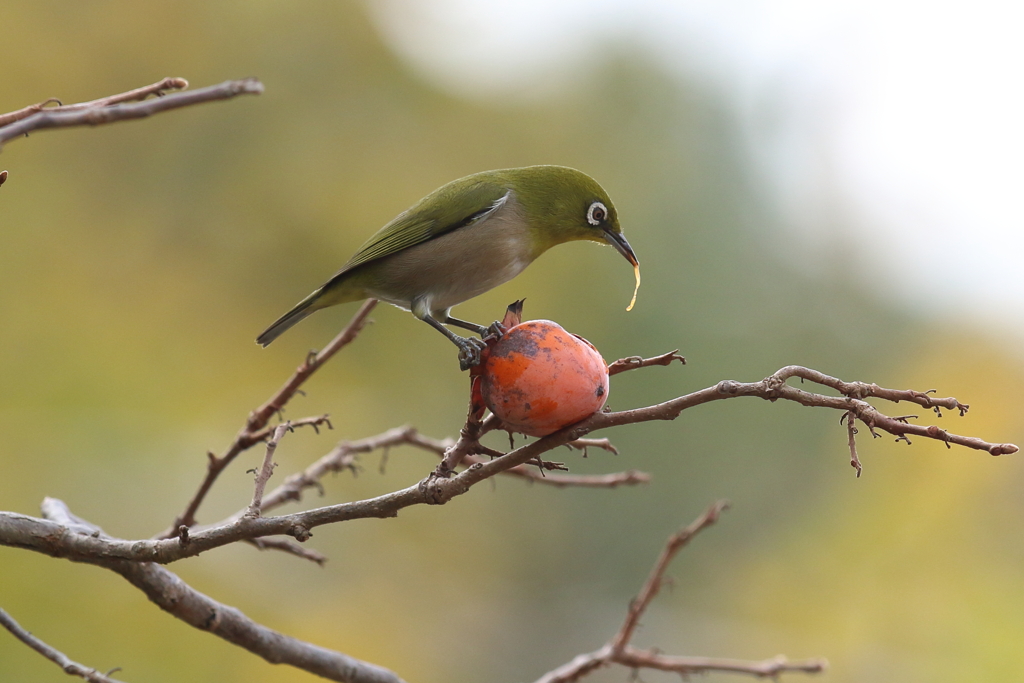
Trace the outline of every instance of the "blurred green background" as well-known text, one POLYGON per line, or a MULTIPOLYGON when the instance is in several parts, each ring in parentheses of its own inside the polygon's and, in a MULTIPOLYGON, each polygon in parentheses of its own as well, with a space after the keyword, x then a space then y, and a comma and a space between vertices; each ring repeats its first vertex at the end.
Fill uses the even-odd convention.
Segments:
MULTIPOLYGON (((712 89, 668 75, 635 44, 609 45, 554 96, 489 103, 465 101, 434 89, 386 47, 362 3, 63 2, 11 0, 0 16, 4 60, 0 112, 56 96, 67 102, 87 100, 179 75, 198 87, 252 74, 264 80, 266 94, 164 114, 142 122, 34 134, 5 146, 0 162, 12 174, 0 193, 0 412, 3 424, 0 508, 34 515, 47 494, 120 538, 147 537, 166 527, 196 488, 208 450, 219 451, 312 347, 323 346, 357 306, 322 311, 264 351, 251 341, 268 323, 329 276, 371 232, 437 185, 476 170, 539 163, 574 165, 596 177, 612 195, 644 269, 636 310, 626 313, 633 275, 614 251, 577 243, 552 251, 516 280, 458 308, 462 318, 491 321, 514 299, 526 296, 526 317, 550 318, 593 341, 608 359, 681 349, 689 364, 616 376, 609 401, 616 410, 657 402, 730 378, 750 382, 794 362, 845 378, 955 395, 973 408, 965 419, 946 415, 937 424, 952 431, 1020 444, 1022 358, 988 333, 925 318, 863 288, 842 245, 823 251, 811 272, 794 267, 792 236, 743 153, 740 128, 712 89)), ((398 519, 361 521, 319 529, 310 544, 331 557, 325 567, 245 546, 228 547, 172 566, 190 585, 280 631, 391 668, 411 683, 531 680, 610 637, 668 535, 718 497, 732 500, 733 509, 680 556, 670 571, 674 584, 653 605, 634 643, 671 653, 752 658, 825 656, 833 666, 822 682, 1012 680, 1024 675, 1024 551, 1021 461, 916 440, 912 446, 860 436, 864 476, 855 480, 837 413, 738 399, 696 408, 672 423, 629 426, 608 434, 622 453, 558 454, 576 473, 643 469, 654 476, 649 486, 612 490, 559 490, 508 480, 478 487, 444 507, 407 510, 398 519)), ((131 681, 309 681, 314 676, 268 663, 163 614, 112 572, 0 547, 0 604, 27 628, 73 658, 131 681)), ((335 444, 408 423, 435 437, 456 436, 465 416, 467 387, 451 346, 407 313, 382 305, 368 330, 310 382, 287 415, 331 414, 334 432, 291 434, 278 451, 279 477, 303 467, 335 444)), ((351 500, 411 485, 435 466, 432 456, 401 447, 378 472, 379 454, 363 457, 360 476, 338 475, 304 506, 351 500)), ((0 681, 64 681, 64 673, 5 634, 0 634, 0 681)), ((257 448, 224 474, 199 517, 211 522, 246 505, 257 448)), ((624 680, 630 672, 615 668, 589 677, 595 683, 624 680)), ((646 681, 677 679, 644 671, 646 681)))

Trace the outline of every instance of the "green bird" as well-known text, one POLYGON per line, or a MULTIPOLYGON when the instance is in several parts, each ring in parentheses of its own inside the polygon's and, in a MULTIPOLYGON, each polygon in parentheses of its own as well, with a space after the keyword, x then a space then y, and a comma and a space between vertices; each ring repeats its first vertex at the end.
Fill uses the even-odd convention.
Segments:
POLYGON ((430 193, 375 233, 335 275, 268 327, 255 341, 264 347, 315 310, 374 297, 406 310, 441 332, 458 347, 462 370, 479 363, 484 344, 480 339, 460 337, 445 326, 452 325, 483 335, 497 330, 497 322, 489 328, 450 316, 451 308, 512 279, 549 248, 578 239, 610 244, 633 265, 639 287, 639 262, 619 226, 617 213, 606 192, 594 179, 577 170, 552 164, 481 172, 455 180, 430 193))

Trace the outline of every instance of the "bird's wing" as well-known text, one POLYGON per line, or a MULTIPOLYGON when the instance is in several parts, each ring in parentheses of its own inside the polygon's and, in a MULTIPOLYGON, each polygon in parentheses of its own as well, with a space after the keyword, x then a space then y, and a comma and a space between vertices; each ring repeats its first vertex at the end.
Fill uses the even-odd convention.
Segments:
POLYGON ((477 179, 467 184, 452 183, 438 189, 398 216, 371 237, 333 277, 338 276, 368 262, 382 258, 459 228, 464 227, 487 217, 504 205, 510 194, 508 187, 497 182, 477 179))

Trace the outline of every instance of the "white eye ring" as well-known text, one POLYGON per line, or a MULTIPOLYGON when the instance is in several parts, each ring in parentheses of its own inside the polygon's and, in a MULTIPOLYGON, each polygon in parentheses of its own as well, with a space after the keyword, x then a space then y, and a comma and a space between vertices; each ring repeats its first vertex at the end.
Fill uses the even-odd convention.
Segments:
POLYGON ((592 225, 596 226, 601 224, 608 216, 608 211, 605 205, 599 201, 595 201, 589 206, 587 213, 587 221, 592 225))

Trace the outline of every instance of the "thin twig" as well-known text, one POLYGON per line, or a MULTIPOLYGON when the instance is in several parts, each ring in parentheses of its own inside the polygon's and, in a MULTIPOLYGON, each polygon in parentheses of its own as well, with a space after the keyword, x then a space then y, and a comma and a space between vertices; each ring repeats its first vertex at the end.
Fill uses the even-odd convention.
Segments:
POLYGON ((855 426, 856 418, 854 411, 848 411, 845 415, 848 434, 848 445, 850 452, 850 465, 856 469, 856 476, 860 478, 863 468, 858 455, 856 447, 856 435, 858 432, 855 426))
POLYGON ((54 104, 59 106, 62 102, 57 98, 51 97, 41 102, 27 106, 21 109, 0 115, 0 127, 5 126, 34 114, 44 109, 47 105, 54 104))
POLYGON ((791 365, 781 369, 765 380, 784 384, 790 377, 797 377, 830 387, 847 397, 862 399, 870 397, 878 397, 892 402, 909 401, 930 409, 945 408, 958 411, 962 417, 969 410, 969 405, 962 404, 955 398, 940 398, 931 396, 934 390, 923 392, 912 390, 893 390, 862 382, 847 382, 806 367, 791 365))
POLYGON ((586 452, 588 448, 598 448, 612 453, 618 456, 619 452, 609 439, 605 438, 580 438, 565 444, 569 447, 573 449, 584 451, 584 457, 586 457, 586 452))
POLYGON ((431 475, 436 478, 446 478, 452 475, 466 456, 481 452, 480 438, 486 433, 485 426, 488 420, 481 420, 483 406, 476 406, 471 399, 466 422, 460 431, 460 438, 446 450, 441 461, 431 475))
POLYGON ((92 668, 87 667, 72 660, 64 654, 33 635, 18 624, 7 612, 0 608, 0 625, 3 626, 17 638, 31 648, 59 666, 65 673, 83 678, 91 683, 122 683, 92 668))
MULTIPOLYGON (((134 101, 153 93, 158 93, 185 83, 183 79, 166 79, 158 84, 89 102, 63 107, 46 108, 41 106, 35 111, 0 127, 0 145, 8 141, 36 130, 82 126, 93 126, 146 117, 161 112, 207 102, 232 98, 244 94, 259 94, 263 92, 263 85, 257 78, 227 81, 220 84, 196 90, 176 93, 138 102, 134 101)), ((16 118, 26 110, 20 110, 9 115, 16 118)))
MULTIPOLYGON (((328 413, 323 415, 303 418, 289 421, 292 431, 299 427, 310 426, 319 434, 319 426, 326 425, 329 429, 333 429, 328 413)), ((250 434, 250 438, 256 443, 265 441, 272 436, 276 428, 274 425, 269 425, 250 434)))
POLYGON ((287 502, 301 500, 303 490, 310 488, 322 489, 319 481, 328 473, 355 469, 355 455, 403 444, 415 446, 442 455, 447 444, 421 435, 414 427, 406 426, 392 429, 378 435, 354 441, 342 441, 329 452, 301 472, 290 475, 277 487, 264 497, 261 508, 263 513, 282 505, 287 502))
POLYGON ((619 655, 630 641, 641 616, 660 590, 665 572, 676 554, 694 537, 700 532, 717 521, 722 511, 728 508, 728 501, 720 500, 707 508, 694 522, 678 531, 669 538, 640 592, 630 605, 626 619, 619 631, 611 642, 612 654, 619 655))
POLYGON ((186 89, 189 85, 187 80, 183 78, 164 78, 159 82, 146 86, 122 93, 90 101, 68 105, 63 105, 60 99, 53 97, 36 104, 28 106, 16 111, 0 115, 0 127, 5 126, 39 112, 51 104, 56 104, 62 112, 83 110, 87 108, 100 107, 131 101, 140 101, 151 95, 163 96, 166 91, 186 89))
POLYGON ((273 461, 273 456, 281 439, 292 428, 290 422, 285 422, 275 428, 272 436, 266 445, 265 457, 261 467, 255 478, 254 492, 252 500, 244 516, 252 518, 259 517, 261 513, 263 496, 266 483, 272 475, 276 465, 273 461))
POLYGON ((646 668, 677 673, 685 677, 694 674, 701 674, 713 671, 751 675, 757 678, 767 678, 776 679, 781 673, 821 673, 829 669, 827 660, 820 658, 796 661, 791 661, 782 655, 759 661, 751 661, 721 658, 673 656, 627 647, 615 662, 631 668, 646 668))
MULTIPOLYGON (((579 475, 555 473, 543 474, 536 469, 525 465, 519 465, 503 472, 503 474, 519 477, 535 483, 543 484, 559 488, 573 487, 590 488, 615 488, 621 485, 633 485, 650 483, 651 478, 649 474, 638 470, 629 470, 621 472, 593 475, 579 475)), ((489 461, 478 455, 466 455, 462 464, 468 466, 489 461)))
POLYGON ((325 564, 328 559, 326 556, 319 552, 302 546, 288 539, 276 538, 257 538, 246 541, 261 550, 278 550, 313 562, 321 566, 325 564))
POLYGON ((645 367, 656 366, 668 366, 674 361, 678 361, 685 366, 686 362, 684 357, 678 354, 678 349, 654 357, 645 359, 639 356, 633 356, 617 360, 608 366, 608 375, 614 375, 629 370, 645 367))
MULTIPOLYGON (((67 105, 62 104, 55 98, 50 99, 59 103, 58 110, 62 112, 75 111, 99 107, 105 107, 126 102, 142 101, 151 96, 162 97, 170 91, 187 89, 189 85, 188 81, 183 78, 168 77, 152 84, 114 95, 100 98, 95 100, 67 105)), ((232 82, 242 82, 240 81, 228 81, 232 82)))
POLYGON ((309 355, 284 385, 266 402, 250 414, 245 425, 225 452, 220 457, 210 454, 206 474, 197 491, 187 505, 183 513, 176 518, 170 527, 155 537, 159 539, 174 538, 181 526, 191 527, 196 521, 196 513, 219 475, 238 455, 267 437, 267 432, 263 431, 271 418, 282 410, 303 384, 338 351, 356 338, 368 322, 368 316, 377 303, 376 299, 368 299, 355 314, 343 330, 319 353, 309 355))
POLYGON ((281 411, 302 385, 310 377, 339 351, 355 339, 367 324, 369 314, 379 302, 375 299, 367 299, 356 312, 342 331, 321 351, 309 354, 289 379, 269 400, 250 414, 247 425, 248 430, 252 432, 266 424, 271 417, 281 411))

